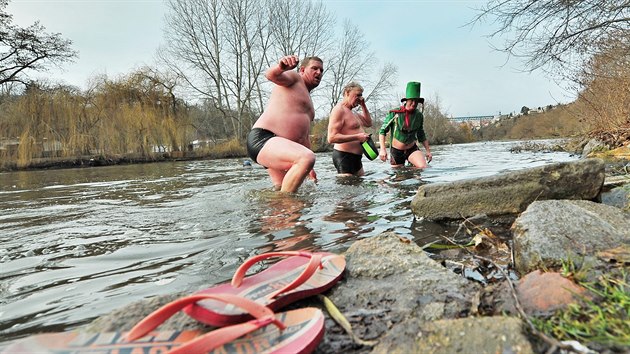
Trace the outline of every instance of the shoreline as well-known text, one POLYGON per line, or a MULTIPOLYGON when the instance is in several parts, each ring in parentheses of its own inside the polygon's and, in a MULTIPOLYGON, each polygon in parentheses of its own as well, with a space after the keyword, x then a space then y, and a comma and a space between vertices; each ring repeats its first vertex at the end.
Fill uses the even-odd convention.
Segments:
MULTIPOLYGON (((85 155, 76 157, 44 157, 31 159, 26 166, 22 166, 16 161, 3 162, 0 166, 0 173, 5 172, 31 171, 38 170, 80 168, 149 163, 162 162, 189 161, 211 159, 236 158, 242 158, 249 159, 245 151, 225 151, 221 153, 202 151, 174 151, 176 152, 158 153, 150 155, 133 154, 123 155, 112 155, 108 156, 98 155, 85 155)), ((522 150, 541 150, 541 144, 531 144, 531 142, 526 140, 511 140, 522 142, 519 152, 522 150)), ((326 149, 317 149, 314 153, 328 152, 332 151, 332 145, 326 149)), ((540 139, 534 141, 554 140, 558 139, 540 139)), ((569 150, 565 149, 566 152, 573 153, 577 153, 569 150)), ((569 137, 562 139, 572 139, 569 137)), ((552 148, 557 151, 557 147, 552 148)))
POLYGON ((11 172, 77 168, 84 168, 121 165, 166 162, 204 160, 209 159, 234 158, 245 156, 217 156, 214 154, 198 154, 194 152, 180 153, 178 154, 167 153, 151 156, 125 155, 126 156, 111 156, 107 157, 101 156, 86 156, 70 158, 69 157, 59 158, 43 158, 33 159, 28 166, 23 167, 19 167, 16 162, 6 163, 0 166, 0 172, 11 172))

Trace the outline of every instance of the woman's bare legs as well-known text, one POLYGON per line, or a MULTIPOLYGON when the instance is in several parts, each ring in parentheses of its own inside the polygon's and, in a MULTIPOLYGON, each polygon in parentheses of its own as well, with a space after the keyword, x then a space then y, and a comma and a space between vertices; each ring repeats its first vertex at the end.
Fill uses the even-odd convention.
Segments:
POLYGON ((408 161, 413 165, 418 168, 426 168, 428 165, 424 156, 423 152, 419 150, 418 150, 416 151, 415 151, 409 156, 408 161))

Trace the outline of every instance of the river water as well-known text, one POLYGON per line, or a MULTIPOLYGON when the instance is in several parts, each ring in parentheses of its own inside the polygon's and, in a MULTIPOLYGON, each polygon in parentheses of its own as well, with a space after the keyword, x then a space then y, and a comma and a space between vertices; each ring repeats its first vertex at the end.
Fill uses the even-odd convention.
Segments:
POLYGON ((319 182, 306 181, 295 196, 272 192, 268 176, 261 166, 245 167, 242 159, 205 160, 88 168, 0 173, 0 343, 35 333, 68 330, 89 322, 98 316, 135 301, 152 296, 199 289, 229 279, 240 263, 251 255, 274 250, 321 250, 343 253, 356 240, 391 230, 422 245, 437 238, 436 234, 444 231, 440 225, 415 220, 409 206, 418 187, 424 183, 446 182, 577 159, 567 153, 511 153, 509 148, 521 142, 483 142, 433 147, 434 162, 424 171, 408 168, 393 170, 385 163, 363 159, 366 176, 359 178, 337 178, 329 153, 318 154, 315 167, 319 182))

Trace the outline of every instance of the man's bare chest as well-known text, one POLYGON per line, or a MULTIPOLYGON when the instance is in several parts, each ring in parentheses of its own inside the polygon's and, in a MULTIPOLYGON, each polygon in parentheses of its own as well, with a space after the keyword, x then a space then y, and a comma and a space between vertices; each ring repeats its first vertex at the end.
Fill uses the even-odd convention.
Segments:
POLYGON ((359 119, 354 112, 348 112, 348 113, 344 115, 344 127, 346 127, 346 129, 353 130, 357 130, 361 128, 361 123, 359 119))

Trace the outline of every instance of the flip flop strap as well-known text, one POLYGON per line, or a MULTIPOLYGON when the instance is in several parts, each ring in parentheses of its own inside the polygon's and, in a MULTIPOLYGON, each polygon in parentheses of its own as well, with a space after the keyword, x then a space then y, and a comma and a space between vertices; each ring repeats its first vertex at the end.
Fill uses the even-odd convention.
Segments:
POLYGON ((319 268, 324 269, 321 260, 323 255, 319 254, 313 254, 309 262, 303 272, 295 279, 284 287, 269 295, 269 298, 274 298, 284 293, 286 293, 300 286, 309 280, 317 270, 319 268))
POLYGON ((273 315, 272 316, 247 322, 240 324, 221 328, 200 336, 168 352, 168 354, 179 354, 202 353, 206 353, 249 333, 250 333, 277 321, 273 315))
MULTIPOLYGON (((201 300, 210 299, 232 304, 245 310, 254 317, 258 319, 262 319, 275 316, 273 311, 267 307, 248 299, 236 295, 224 294, 197 294, 178 299, 163 306, 147 316, 135 325, 126 335, 126 340, 131 341, 135 340, 145 335, 157 327, 173 315, 185 307, 201 300)), ((280 328, 284 329, 284 325, 278 320, 275 324, 280 328)))
POLYGON ((272 298, 296 288, 306 282, 314 274, 318 267, 324 269, 321 261, 322 257, 322 254, 314 254, 309 252, 293 251, 286 251, 284 252, 273 252, 265 253, 252 257, 247 260, 238 268, 233 277, 232 282, 232 287, 238 287, 240 286, 247 271, 252 265, 267 258, 285 256, 295 256, 308 257, 311 259, 302 273, 295 279, 284 287, 269 295, 272 298))

